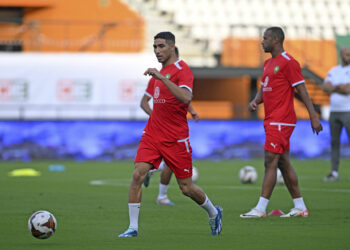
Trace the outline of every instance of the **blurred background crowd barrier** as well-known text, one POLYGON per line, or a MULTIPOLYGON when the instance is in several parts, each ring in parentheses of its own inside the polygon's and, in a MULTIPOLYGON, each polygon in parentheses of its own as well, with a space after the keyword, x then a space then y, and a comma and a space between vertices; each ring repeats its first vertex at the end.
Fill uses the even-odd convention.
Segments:
MULTIPOLYGON (((140 121, 11 121, 2 121, 0 125, 0 156, 2 160, 20 160, 51 159, 98 160, 130 160, 134 158, 146 121, 140 121)), ((250 159, 254 157, 263 157, 263 147, 265 138, 262 121, 201 121, 197 123, 192 121, 189 123, 190 129, 190 139, 194 159, 209 159, 213 160, 232 159, 250 159)), ((324 131, 317 136, 312 133, 309 121, 299 121, 291 138, 291 156, 301 159, 316 157, 325 158, 329 157, 330 151, 330 140, 328 123, 323 122, 324 131)), ((341 139, 342 156, 350 157, 350 146, 346 144, 347 138, 344 132, 341 139)))

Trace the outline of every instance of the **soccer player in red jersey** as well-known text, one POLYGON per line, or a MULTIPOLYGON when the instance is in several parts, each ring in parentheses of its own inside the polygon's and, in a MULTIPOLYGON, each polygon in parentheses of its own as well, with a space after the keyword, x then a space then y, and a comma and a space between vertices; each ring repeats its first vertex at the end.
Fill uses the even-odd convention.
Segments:
POLYGON ((208 213, 210 226, 212 235, 217 235, 221 232, 222 226, 222 208, 218 206, 214 206, 202 189, 192 183, 192 151, 189 140, 189 133, 187 117, 188 106, 192 98, 193 75, 190 69, 184 61, 177 59, 174 52, 175 46, 175 36, 170 32, 160 32, 154 38, 154 42, 153 46, 155 54, 162 67, 160 71, 154 68, 148 68, 144 74, 152 77, 149 83, 153 85, 153 109, 142 136, 135 160, 135 166, 129 191, 129 218, 130 222, 129 227, 125 232, 119 235, 119 237, 134 237, 138 235, 138 219, 140 207, 142 188, 142 184, 149 170, 153 168, 157 168, 162 159, 173 172, 177 179, 178 184, 183 194, 189 197, 204 209, 208 213))
MULTIPOLYGON (((171 179, 172 173, 171 169, 166 165, 163 160, 158 167, 158 169, 154 169, 149 171, 144 181, 144 187, 148 187, 151 177, 155 171, 161 171, 160 178, 159 191, 157 199, 157 204, 162 205, 169 205, 171 206, 175 204, 168 198, 167 192, 169 185, 171 179)), ((153 97, 154 85, 153 87, 154 81, 151 82, 147 87, 144 95, 141 100, 140 105, 143 110, 150 116, 152 112, 152 109, 149 104, 149 102, 153 97)), ((188 105, 188 111, 196 122, 200 119, 199 115, 193 108, 191 104, 188 105)), ((174 52, 178 62, 179 60, 179 52, 176 46, 174 52)))
POLYGON ((280 216, 283 217, 291 217, 300 216, 307 217, 309 213, 306 207, 300 192, 297 175, 290 163, 289 154, 289 139, 296 125, 296 116, 293 103, 294 95, 294 89, 297 90, 308 111, 313 132, 317 134, 322 130, 322 126, 314 109, 310 98, 305 87, 305 83, 301 71, 299 63, 283 49, 284 33, 282 29, 278 27, 270 27, 264 32, 262 46, 266 53, 271 53, 272 57, 265 61, 261 81, 262 86, 254 98, 249 104, 249 111, 255 111, 258 104, 264 103, 265 114, 264 127, 266 136, 264 150, 265 148, 265 172, 260 199, 259 200, 257 206, 247 213, 239 215, 243 218, 260 218, 266 216, 266 209, 276 182, 276 177, 277 167, 280 169, 289 192, 293 198, 294 206, 289 213, 280 216))

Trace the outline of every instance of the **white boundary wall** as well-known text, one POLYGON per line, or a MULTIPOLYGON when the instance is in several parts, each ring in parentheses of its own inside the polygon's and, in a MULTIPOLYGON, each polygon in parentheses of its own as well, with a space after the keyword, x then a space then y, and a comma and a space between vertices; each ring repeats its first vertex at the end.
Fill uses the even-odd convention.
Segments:
POLYGON ((128 119, 146 119, 147 115, 140 109, 140 101, 146 88, 149 77, 142 75, 148 67, 161 67, 153 54, 146 53, 134 54, 88 53, 0 53, 0 119, 22 119, 26 120, 39 119, 128 119))

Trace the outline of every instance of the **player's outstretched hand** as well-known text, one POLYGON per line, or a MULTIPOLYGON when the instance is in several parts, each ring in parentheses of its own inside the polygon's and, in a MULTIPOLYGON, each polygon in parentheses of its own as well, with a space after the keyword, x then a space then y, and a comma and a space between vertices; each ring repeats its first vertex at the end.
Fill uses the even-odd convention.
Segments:
POLYGON ((319 119, 316 117, 317 118, 312 118, 311 121, 312 128, 314 133, 316 133, 318 135, 320 131, 324 130, 323 129, 322 124, 321 124, 319 119))
POLYGON ((159 80, 164 76, 155 68, 148 68, 144 73, 144 75, 149 75, 155 78, 155 79, 159 80))

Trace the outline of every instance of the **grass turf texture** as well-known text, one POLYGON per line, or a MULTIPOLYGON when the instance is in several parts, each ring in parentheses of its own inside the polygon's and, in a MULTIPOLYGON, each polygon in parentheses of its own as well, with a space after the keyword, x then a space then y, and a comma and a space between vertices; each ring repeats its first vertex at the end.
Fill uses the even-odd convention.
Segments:
MULTIPOLYGON (((169 191, 169 197, 177 204, 173 207, 158 206, 155 202, 158 191, 159 173, 153 175, 149 188, 143 188, 143 199, 141 207, 139 230, 139 238, 117 238, 128 226, 128 189, 133 168, 130 161, 105 163, 101 162, 4 162, 0 163, 0 248, 5 250, 22 249, 48 250, 55 249, 99 249, 276 249, 349 249, 350 241, 350 159, 340 161, 340 181, 335 183, 324 183, 320 180, 329 172, 329 162, 320 160, 292 161, 293 165, 297 171, 302 192, 310 213, 309 218, 280 218, 274 215, 263 219, 242 219, 238 216, 255 206, 259 196, 263 173, 263 160, 241 161, 196 161, 195 165, 199 171, 199 180, 197 184, 202 187, 214 203, 223 206, 223 233, 218 237, 211 237, 206 213, 188 198, 181 194, 173 177, 169 191), (56 233, 48 240, 39 240, 31 236, 27 228, 27 220, 35 210, 48 210, 55 215, 58 225, 56 233), (254 165, 257 169, 260 176, 256 184, 241 184, 237 176, 240 168, 246 165, 254 165), (9 177, 8 172, 19 168, 32 168, 43 173, 38 177, 9 177), (47 165, 56 163, 66 165, 66 172, 50 172, 47 165), (92 180, 103 180, 102 185, 90 185, 92 180)), ((287 213, 293 205, 285 186, 276 186, 267 210, 280 209, 287 213)))

